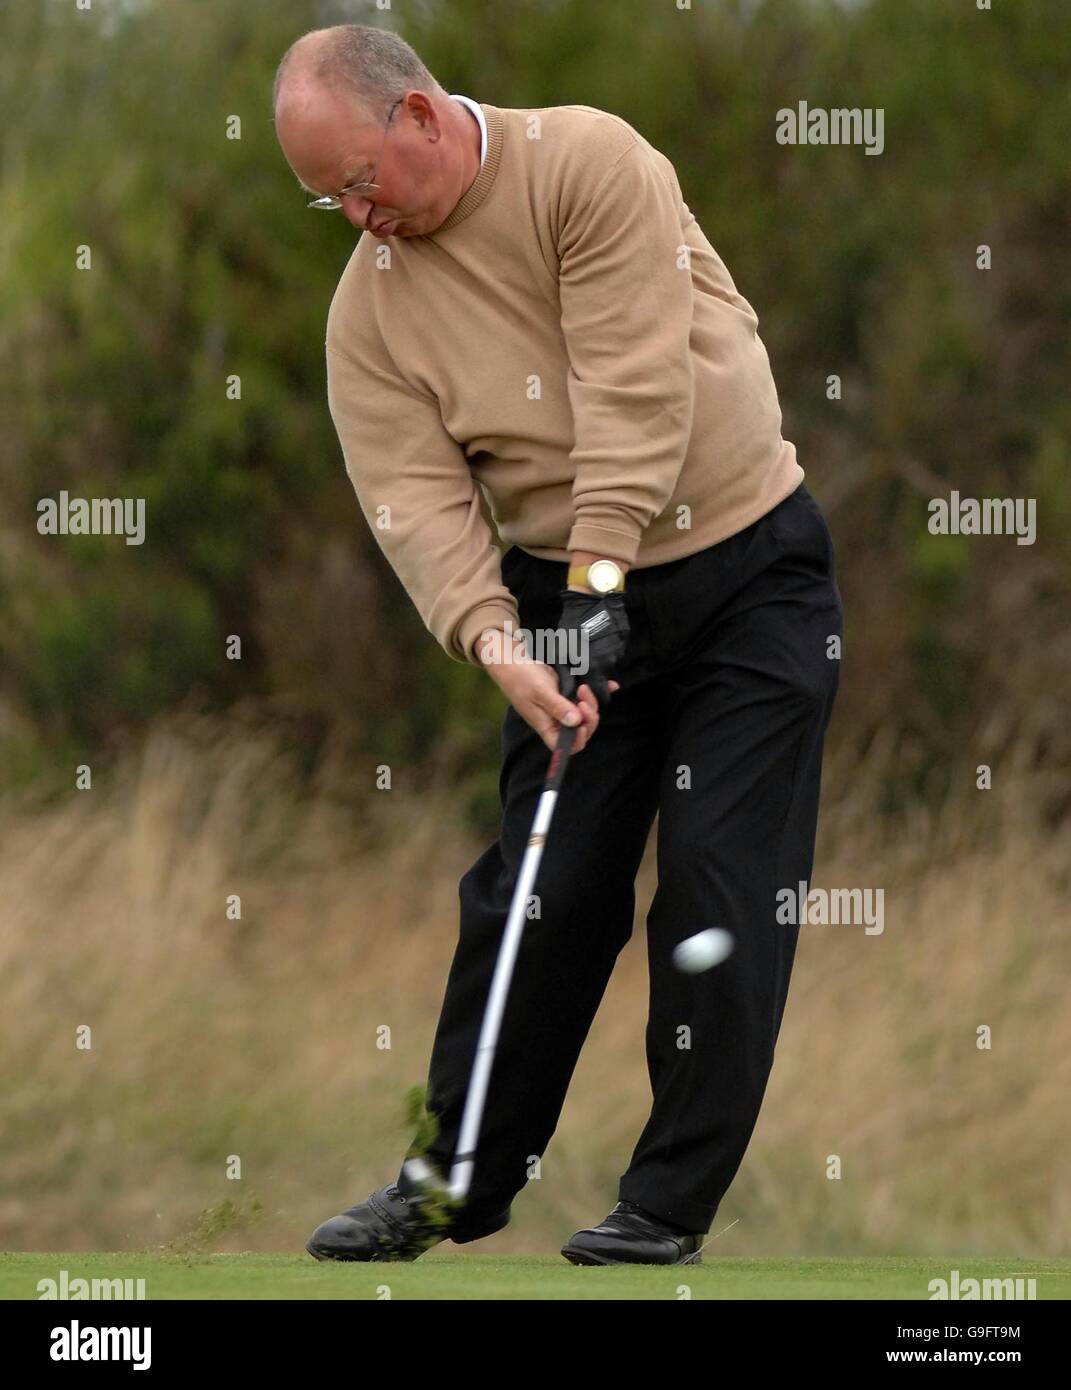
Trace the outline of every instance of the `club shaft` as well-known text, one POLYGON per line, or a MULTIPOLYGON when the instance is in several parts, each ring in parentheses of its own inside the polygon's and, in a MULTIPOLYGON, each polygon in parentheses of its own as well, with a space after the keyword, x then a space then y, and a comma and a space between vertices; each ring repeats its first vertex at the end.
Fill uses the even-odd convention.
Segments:
POLYGON ((449 1183, 450 1196, 458 1199, 465 1198, 471 1182, 475 1153, 488 1085, 503 1014, 526 918, 528 898, 534 884, 575 733, 574 729, 563 726, 538 803, 532 829, 522 862, 500 946, 477 1046, 449 1183))

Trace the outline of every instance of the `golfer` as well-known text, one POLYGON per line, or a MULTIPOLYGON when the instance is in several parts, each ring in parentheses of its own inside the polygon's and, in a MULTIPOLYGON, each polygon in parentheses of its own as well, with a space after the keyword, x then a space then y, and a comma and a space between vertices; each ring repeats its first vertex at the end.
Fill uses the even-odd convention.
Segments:
POLYGON ((429 1065, 428 1106, 440 1129, 426 1157, 444 1176, 450 1167, 497 952, 550 755, 562 724, 577 724, 575 751, 554 812, 502 1022, 467 1202, 446 1229, 431 1226, 404 1174, 317 1229, 306 1247, 320 1260, 409 1260, 447 1236, 464 1244, 501 1229, 553 1135, 579 1053, 634 919, 634 882, 656 812, 658 887, 646 921, 650 984, 646 1053, 653 1104, 607 1218, 571 1236, 562 1252, 576 1264, 683 1263, 695 1259, 751 1139, 773 1062, 799 929, 777 922, 778 892, 811 879, 824 734, 837 686, 842 618, 830 534, 788 440, 756 316, 686 205, 672 163, 621 117, 582 104, 513 109, 446 92, 403 39, 375 27, 344 25, 306 33, 283 57, 273 91, 277 138, 312 207, 336 210, 362 232, 337 286, 325 329, 329 406, 357 498, 374 536, 430 631, 453 660, 480 666, 504 693, 500 836, 460 879, 460 931, 429 1065), (731 934, 734 950, 714 969, 686 974, 672 960, 677 944, 713 927, 731 934), (539 641, 558 636, 557 656, 541 660, 539 641))

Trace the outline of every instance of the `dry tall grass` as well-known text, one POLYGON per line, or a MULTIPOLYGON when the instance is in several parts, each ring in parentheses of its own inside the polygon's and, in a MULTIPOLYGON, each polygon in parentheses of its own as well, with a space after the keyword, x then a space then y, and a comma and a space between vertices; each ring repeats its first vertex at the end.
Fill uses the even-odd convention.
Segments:
MULTIPOLYGON (((183 1239, 205 1208, 259 1198, 261 1217, 216 1239, 215 1249, 300 1249, 310 1227, 393 1176, 410 1134, 402 1120, 405 1088, 422 1081, 456 931, 457 879, 483 846, 454 829, 449 788, 419 798, 380 792, 361 826, 329 795, 299 798, 285 762, 269 741, 195 722, 160 726, 110 783, 47 809, 0 807, 0 990, 5 1080, 0 1107, 0 1244, 7 1248, 129 1248, 183 1239), (227 920, 227 895, 241 895, 242 921, 227 920), (92 1050, 75 1049, 77 1026, 92 1027, 92 1050), (242 1182, 226 1178, 228 1155, 241 1157, 242 1182), (391 1028, 391 1048, 376 1047, 381 1025, 391 1028)), ((792 989, 763 1113, 744 1165, 715 1220, 712 1253, 892 1251, 1051 1254, 1067 1250, 1071 1230, 1068 1118, 1071 1021, 1064 1003, 1068 961, 1066 848, 1037 828, 1027 774, 999 793, 969 791, 936 818, 920 816, 893 835, 873 823, 868 770, 831 765, 815 885, 884 887, 887 930, 879 937, 845 926, 803 928, 792 989), (829 1154, 841 1156, 843 1178, 826 1178, 829 1154), (976 1048, 978 1026, 992 1028, 992 1050, 976 1048)), ((638 885, 637 931, 622 957, 584 1053, 540 1180, 517 1199, 513 1225, 472 1250, 553 1250, 559 1237, 604 1215, 648 1110, 643 1035, 646 988, 642 919, 654 889, 653 842, 638 885)))

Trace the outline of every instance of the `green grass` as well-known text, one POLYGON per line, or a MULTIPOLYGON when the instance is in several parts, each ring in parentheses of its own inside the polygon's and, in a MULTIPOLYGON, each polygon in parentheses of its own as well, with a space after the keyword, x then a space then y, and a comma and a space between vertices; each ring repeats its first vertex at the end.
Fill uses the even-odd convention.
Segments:
POLYGON ((712 1300, 928 1300, 928 1281, 958 1269, 962 1278, 1035 1278, 1038 1301, 1071 1298, 1071 1260, 972 1257, 780 1258, 721 1258, 707 1253, 705 1265, 661 1268, 640 1267, 576 1268, 559 1256, 507 1256, 450 1254, 432 1251, 414 1263, 320 1264, 305 1256, 261 1253, 176 1255, 136 1253, 0 1253, 0 1299, 38 1299, 37 1280, 59 1278, 61 1269, 73 1278, 144 1278, 146 1298, 228 1300, 285 1299, 560 1300, 637 1300, 690 1298, 712 1300))

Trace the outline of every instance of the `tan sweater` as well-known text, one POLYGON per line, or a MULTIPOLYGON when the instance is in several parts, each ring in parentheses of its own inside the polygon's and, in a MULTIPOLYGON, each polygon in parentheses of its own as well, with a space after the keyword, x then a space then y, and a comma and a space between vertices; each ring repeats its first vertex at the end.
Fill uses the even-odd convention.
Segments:
POLYGON ((793 492, 804 477, 792 444, 783 440, 777 394, 756 317, 685 204, 672 164, 621 118, 586 106, 507 110, 482 103, 488 134, 486 158, 474 183, 434 234, 412 238, 361 236, 341 278, 327 318, 328 399, 351 480, 373 534, 430 631, 453 659, 480 664, 475 645, 484 629, 520 624, 515 600, 502 582, 499 551, 480 509, 482 487, 501 542, 559 562, 578 549, 625 560, 638 569, 682 558, 740 531, 793 492))

